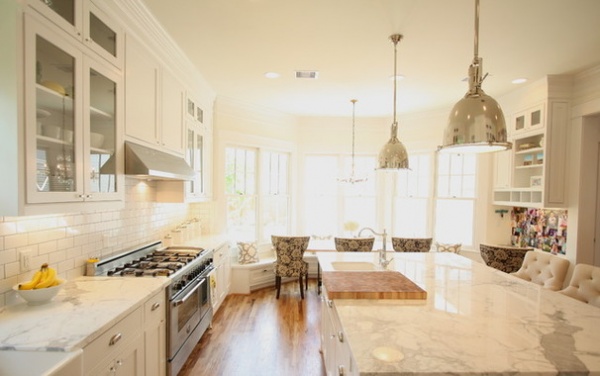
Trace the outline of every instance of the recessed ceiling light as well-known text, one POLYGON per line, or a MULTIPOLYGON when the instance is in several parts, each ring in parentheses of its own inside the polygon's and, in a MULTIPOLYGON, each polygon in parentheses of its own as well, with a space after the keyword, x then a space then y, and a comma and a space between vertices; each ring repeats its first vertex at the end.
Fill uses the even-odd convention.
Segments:
POLYGON ((514 84, 521 84, 527 82, 527 79, 525 78, 518 78, 511 81, 514 84))
POLYGON ((280 74, 275 72, 267 72, 263 75, 267 78, 272 79, 279 78, 280 76, 280 74))
POLYGON ((305 71, 295 71, 295 77, 299 79, 317 79, 319 75, 319 72, 317 71, 311 71, 307 70, 305 71))

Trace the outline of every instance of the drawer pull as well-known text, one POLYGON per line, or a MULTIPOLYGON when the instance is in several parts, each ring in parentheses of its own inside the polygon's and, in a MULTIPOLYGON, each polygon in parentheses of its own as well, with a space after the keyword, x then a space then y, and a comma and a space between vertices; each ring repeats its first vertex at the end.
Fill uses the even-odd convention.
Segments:
POLYGON ((114 345, 122 338, 122 334, 120 333, 116 333, 118 334, 113 335, 110 340, 109 342, 109 346, 113 346, 114 345))
POLYGON ((158 302, 156 302, 152 305, 151 310, 152 311, 154 311, 159 308, 161 304, 158 302))

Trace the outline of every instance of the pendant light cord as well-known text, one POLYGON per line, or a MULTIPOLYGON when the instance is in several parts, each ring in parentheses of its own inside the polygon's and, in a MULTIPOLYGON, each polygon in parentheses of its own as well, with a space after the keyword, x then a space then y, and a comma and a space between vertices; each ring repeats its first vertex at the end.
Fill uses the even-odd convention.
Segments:
POLYGON ((474 32, 474 61, 478 61, 478 54, 479 34, 479 23, 480 5, 479 0, 475 0, 475 11, 474 32))
POLYGON ((397 138, 397 113, 396 109, 397 99, 397 46, 398 42, 402 39, 402 34, 393 34, 390 38, 394 44, 394 70, 393 83, 394 81, 393 90, 393 122, 391 130, 391 138, 397 138))
POLYGON ((353 105, 352 116, 352 144, 351 165, 351 174, 352 178, 354 177, 355 169, 355 106, 357 101, 356 99, 352 99, 351 101, 353 105))

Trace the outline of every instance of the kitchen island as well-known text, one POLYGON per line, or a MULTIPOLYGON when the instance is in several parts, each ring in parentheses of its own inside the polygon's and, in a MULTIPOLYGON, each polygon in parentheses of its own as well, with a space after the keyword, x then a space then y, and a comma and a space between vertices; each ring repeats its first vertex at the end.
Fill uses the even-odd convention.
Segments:
MULTIPOLYGON (((335 311, 333 321, 338 320, 344 344, 350 354, 344 354, 344 349, 336 348, 333 352, 341 353, 345 375, 467 374, 472 375, 509 374, 556 375, 593 374, 600 375, 600 309, 583 303, 460 256, 448 253, 387 253, 393 260, 386 269, 401 273, 427 292, 426 300, 373 299, 328 299, 326 283, 324 291, 324 307, 335 311)), ((355 262, 356 279, 360 280, 361 269, 381 270, 377 264, 377 252, 365 253, 317 252, 317 256, 323 272, 348 271, 355 262)), ((328 373, 333 368, 337 374, 340 366, 331 361, 331 346, 324 342, 324 355, 328 373)), ((322 336, 322 341, 328 342, 328 336, 322 336)))

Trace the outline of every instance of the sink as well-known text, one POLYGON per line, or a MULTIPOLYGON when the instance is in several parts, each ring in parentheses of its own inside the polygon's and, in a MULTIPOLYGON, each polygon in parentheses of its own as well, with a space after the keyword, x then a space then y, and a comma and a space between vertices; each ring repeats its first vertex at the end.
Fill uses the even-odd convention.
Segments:
POLYGON ((376 266, 372 263, 368 262, 362 262, 354 261, 356 262, 348 261, 335 261, 331 263, 332 268, 337 271, 371 271, 376 270, 376 266))

